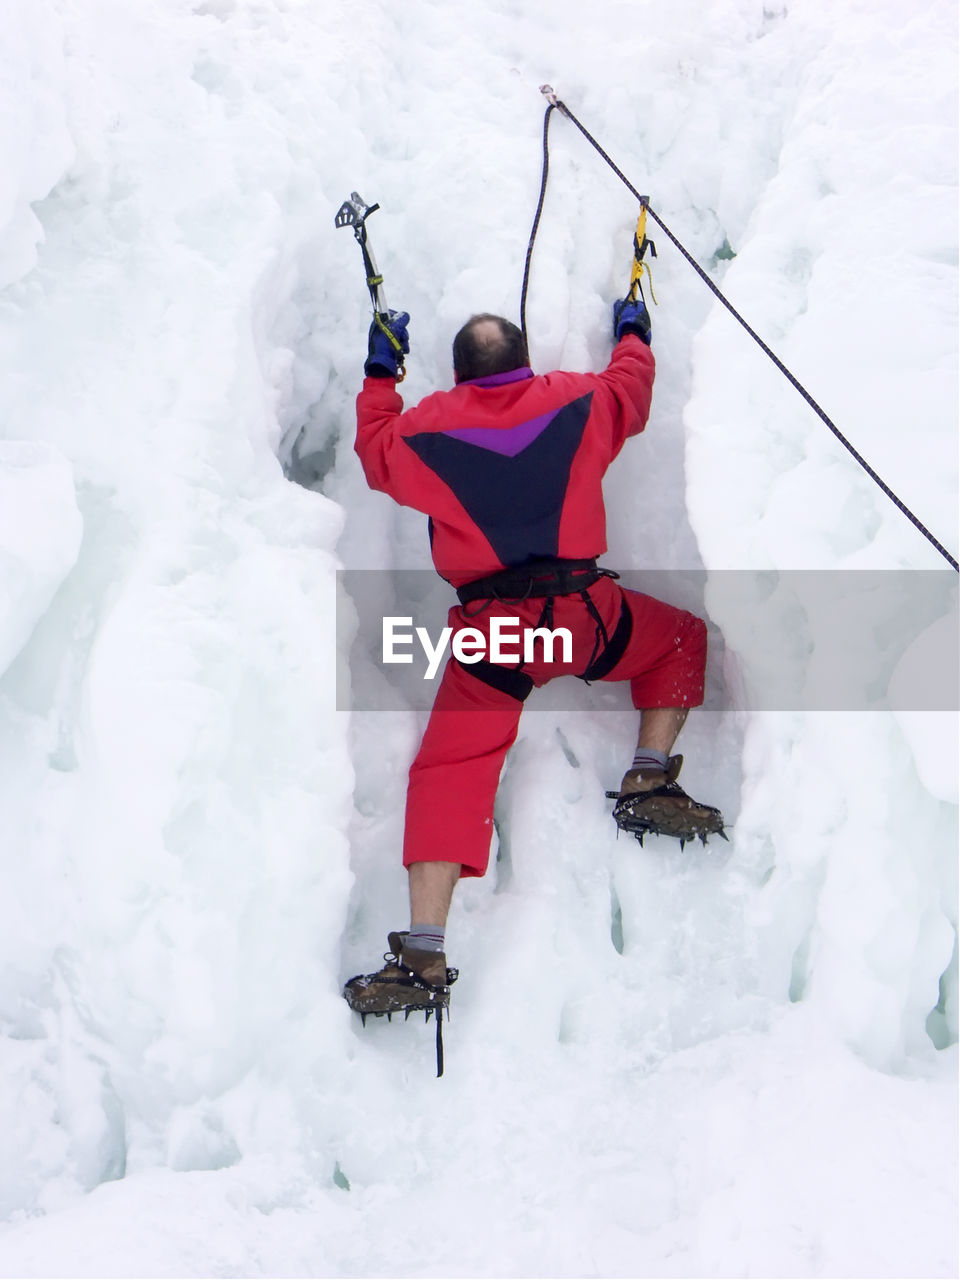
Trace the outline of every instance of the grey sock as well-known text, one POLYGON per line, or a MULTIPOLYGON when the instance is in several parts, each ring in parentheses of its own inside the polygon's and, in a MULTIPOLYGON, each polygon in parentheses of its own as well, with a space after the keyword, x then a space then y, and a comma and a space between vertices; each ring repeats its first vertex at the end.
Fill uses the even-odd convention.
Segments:
POLYGON ((632 769, 651 768, 666 770, 668 763, 668 755, 649 748, 638 748, 632 765, 632 769))
POLYGON ((443 928, 433 925, 412 925, 405 941, 405 945, 413 950, 443 953, 445 944, 445 932, 443 928))

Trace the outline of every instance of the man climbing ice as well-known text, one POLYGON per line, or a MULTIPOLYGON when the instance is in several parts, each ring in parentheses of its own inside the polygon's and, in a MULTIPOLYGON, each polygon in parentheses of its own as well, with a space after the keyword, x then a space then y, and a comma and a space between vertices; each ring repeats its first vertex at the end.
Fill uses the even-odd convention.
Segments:
POLYGON ((607 548, 601 480, 628 437, 642 431, 648 418, 655 369, 649 315, 641 297, 614 303, 615 346, 607 369, 600 374, 532 373, 523 332, 503 317, 477 314, 457 334, 453 345, 454 389, 434 393, 406 413, 396 386, 408 348, 408 313, 384 312, 371 325, 363 388, 359 394, 356 448, 370 486, 427 515, 434 566, 456 589, 459 600, 447 619, 454 632, 475 627, 488 639, 494 618, 518 618, 522 628, 568 629, 573 651, 557 658, 542 645, 527 662, 447 662, 419 751, 410 770, 402 857, 410 878, 410 930, 390 933, 385 967, 347 982, 343 995, 362 1014, 447 1007, 456 970, 446 968, 445 925, 458 878, 483 875, 488 865, 496 790, 505 756, 515 739, 524 700, 532 689, 559 675, 575 675, 587 681, 627 681, 641 719, 636 754, 622 780, 613 815, 619 828, 635 835, 664 834, 684 840, 724 833, 720 810, 691 800, 676 780, 683 757, 669 755, 690 708, 703 702, 707 628, 699 617, 622 587, 595 560, 607 548))

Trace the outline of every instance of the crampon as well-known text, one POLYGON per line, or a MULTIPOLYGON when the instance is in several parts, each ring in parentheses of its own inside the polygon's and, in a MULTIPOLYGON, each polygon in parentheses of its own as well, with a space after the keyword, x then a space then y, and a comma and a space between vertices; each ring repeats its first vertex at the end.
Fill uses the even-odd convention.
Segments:
POLYGON ((725 840, 729 839, 724 829, 722 814, 719 809, 693 801, 675 781, 671 780, 647 790, 625 794, 615 791, 606 791, 606 797, 617 801, 612 813, 618 829, 634 836, 642 847, 645 835, 665 835, 678 839, 682 850, 687 842, 698 838, 705 846, 709 835, 717 835, 725 840))
POLYGON ((405 1022, 412 1013, 424 1011, 426 1023, 434 1016, 436 1028, 437 1076, 443 1075, 442 1021, 445 1009, 449 1019, 450 987, 458 978, 459 970, 448 967, 444 968, 445 982, 440 985, 428 982, 403 961, 402 934, 391 933, 388 940, 391 950, 384 954, 385 967, 375 973, 355 976, 344 985, 343 995, 349 1006, 361 1015, 362 1024, 366 1025, 367 1016, 386 1017, 391 1022, 394 1014, 403 1014, 405 1022))

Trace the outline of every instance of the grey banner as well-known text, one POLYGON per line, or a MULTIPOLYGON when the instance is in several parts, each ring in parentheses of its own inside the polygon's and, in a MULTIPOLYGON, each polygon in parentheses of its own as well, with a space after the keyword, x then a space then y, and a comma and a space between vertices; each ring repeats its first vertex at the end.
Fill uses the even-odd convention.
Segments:
MULTIPOLYGON (((709 646, 705 707, 717 710, 958 710, 958 575, 952 571, 687 571, 619 570, 621 584, 702 616, 708 624, 709 646)), ((429 709, 450 650, 447 645, 434 678, 426 678, 430 660, 414 629, 422 627, 435 650, 455 599, 454 590, 431 570, 345 570, 338 573, 338 710, 429 709), (410 655, 412 662, 385 662, 384 619, 410 619, 393 625, 396 654, 410 655)), ((531 695, 524 707, 626 710, 630 704, 626 685, 585 684, 573 677, 561 677, 531 695)))

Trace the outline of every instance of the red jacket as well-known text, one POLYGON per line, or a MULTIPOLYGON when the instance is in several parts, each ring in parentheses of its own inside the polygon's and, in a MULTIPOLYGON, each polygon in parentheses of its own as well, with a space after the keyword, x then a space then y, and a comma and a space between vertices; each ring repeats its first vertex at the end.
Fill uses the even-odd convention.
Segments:
POLYGON ((637 336, 628 333, 615 347, 609 366, 601 375, 558 372, 537 376, 528 368, 462 383, 449 391, 435 392, 406 413, 392 379, 366 378, 357 400, 358 429, 355 447, 370 486, 429 516, 432 555, 438 572, 455 586, 537 558, 594 558, 606 549, 605 516, 601 487, 602 477, 628 437, 643 430, 649 413, 655 364, 651 351, 637 336))

